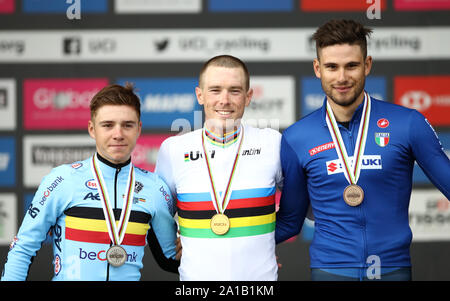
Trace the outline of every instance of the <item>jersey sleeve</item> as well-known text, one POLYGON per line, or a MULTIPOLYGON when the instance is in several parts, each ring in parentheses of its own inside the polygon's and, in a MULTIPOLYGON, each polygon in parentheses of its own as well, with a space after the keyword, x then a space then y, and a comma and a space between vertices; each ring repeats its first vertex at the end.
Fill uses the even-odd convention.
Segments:
POLYGON ((275 240, 277 244, 282 242, 298 234, 302 227, 309 205, 309 195, 308 197, 306 178, 303 169, 299 163, 296 152, 292 148, 284 135, 283 134, 281 141, 281 146, 280 157, 283 175, 284 175, 284 183, 281 196, 279 209, 277 213, 276 220, 275 240))
POLYGON ((175 260, 176 250, 177 226, 173 216, 175 211, 172 207, 173 205, 173 200, 168 186, 158 177, 159 182, 158 185, 159 189, 157 197, 155 201, 156 205, 156 209, 151 221, 151 229, 149 230, 148 239, 150 249, 157 262, 161 268, 167 271, 176 273, 179 265, 179 261, 175 260))
POLYGON ((159 150, 155 167, 155 173, 159 175, 164 181, 169 188, 172 196, 176 197, 176 192, 175 181, 172 169, 170 149, 170 145, 171 137, 164 141, 161 145, 159 150))
POLYGON ((450 200, 450 161, 442 148, 442 146, 434 130, 425 117, 418 112, 414 110, 411 115, 410 124, 410 146, 414 156, 418 164, 433 184, 450 200))
POLYGON ((68 179, 68 174, 64 172, 63 168, 59 167, 54 169, 44 178, 35 194, 33 199, 25 215, 21 225, 8 254, 7 258, 3 271, 2 280, 22 281, 26 280, 30 264, 33 258, 41 247, 42 242, 46 239, 47 234, 52 226, 56 224, 58 217, 63 213, 66 200, 70 198, 71 185, 67 185, 68 179))
POLYGON ((281 138, 281 134, 277 131, 275 131, 275 140, 274 138, 275 144, 275 151, 274 149, 275 155, 276 165, 275 176, 275 180, 277 188, 281 190, 283 187, 283 182, 284 180, 282 171, 280 158, 281 138))

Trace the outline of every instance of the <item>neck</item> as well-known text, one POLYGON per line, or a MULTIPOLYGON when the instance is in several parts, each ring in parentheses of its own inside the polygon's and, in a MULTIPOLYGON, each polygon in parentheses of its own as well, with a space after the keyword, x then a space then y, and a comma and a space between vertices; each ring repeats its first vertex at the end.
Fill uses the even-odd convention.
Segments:
POLYGON ((98 160, 107 165, 111 167, 116 169, 121 168, 127 165, 131 162, 131 156, 129 159, 122 163, 114 163, 110 161, 103 157, 97 152, 96 155, 98 159, 98 160))
POLYGON ((237 131, 240 127, 241 123, 234 123, 232 124, 228 123, 225 125, 215 125, 214 122, 208 122, 208 119, 205 123, 205 129, 218 137, 223 138, 225 138, 231 134, 237 131))
POLYGON ((327 97, 327 100, 331 107, 333 112, 333 114, 337 122, 348 122, 352 120, 353 115, 357 108, 364 100, 365 95, 364 90, 353 103, 348 106, 343 106, 336 103, 332 100, 327 97))

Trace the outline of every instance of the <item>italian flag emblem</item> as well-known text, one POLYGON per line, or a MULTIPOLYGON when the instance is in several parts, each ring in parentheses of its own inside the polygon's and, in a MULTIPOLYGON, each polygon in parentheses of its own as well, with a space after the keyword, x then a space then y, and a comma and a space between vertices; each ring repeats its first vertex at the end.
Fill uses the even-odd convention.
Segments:
POLYGON ((375 141, 379 146, 384 147, 389 143, 389 133, 375 133, 375 141))

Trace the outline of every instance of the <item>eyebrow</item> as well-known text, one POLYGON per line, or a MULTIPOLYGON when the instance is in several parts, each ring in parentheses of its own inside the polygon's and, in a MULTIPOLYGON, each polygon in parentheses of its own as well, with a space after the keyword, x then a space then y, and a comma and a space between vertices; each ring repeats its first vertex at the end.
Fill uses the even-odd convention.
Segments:
MULTIPOLYGON (((359 65, 362 63, 358 61, 349 61, 351 62, 347 62, 345 65, 345 66, 352 65, 359 65)), ((332 62, 328 62, 323 64, 325 65, 323 66, 337 66, 338 64, 339 63, 332 62)))
MULTIPOLYGON (((106 124, 113 123, 117 123, 117 121, 111 120, 102 120, 104 121, 99 121, 99 124, 106 124)), ((126 120, 124 121, 118 122, 123 124, 124 122, 125 124, 130 123, 136 124, 138 122, 131 120, 126 120)))

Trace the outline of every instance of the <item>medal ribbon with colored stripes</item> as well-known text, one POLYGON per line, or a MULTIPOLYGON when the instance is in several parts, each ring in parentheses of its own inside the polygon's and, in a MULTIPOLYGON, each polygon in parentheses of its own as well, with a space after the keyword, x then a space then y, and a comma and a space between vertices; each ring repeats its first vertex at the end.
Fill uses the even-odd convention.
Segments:
POLYGON ((235 171, 239 160, 240 154, 240 150, 243 142, 244 130, 243 126, 241 126, 240 140, 239 142, 237 151, 234 160, 231 171, 225 190, 224 189, 222 200, 220 201, 216 187, 214 183, 213 177, 211 169, 211 164, 208 157, 205 146, 205 130, 203 130, 202 137, 202 146, 209 177, 211 186, 211 194, 216 205, 217 211, 222 214, 223 214, 228 203, 231 195, 231 186, 235 171))
POLYGON ((127 182, 126 198, 124 202, 120 217, 118 231, 117 229, 115 217, 109 200, 109 196, 106 185, 105 185, 101 170, 98 165, 96 155, 94 155, 92 160, 91 169, 93 175, 96 182, 100 197, 107 227, 109 235, 114 245, 120 245, 124 238, 131 210, 133 198, 135 182, 133 164, 131 164, 127 182))
POLYGON ((327 100, 326 113, 326 121, 336 149, 339 158, 343 164, 344 174, 347 180, 351 184, 356 184, 360 176, 362 159, 364 152, 369 124, 371 107, 371 101, 370 96, 366 93, 364 93, 364 105, 358 132, 357 140, 355 146, 353 160, 353 165, 349 160, 345 145, 340 132, 331 107, 327 100))

